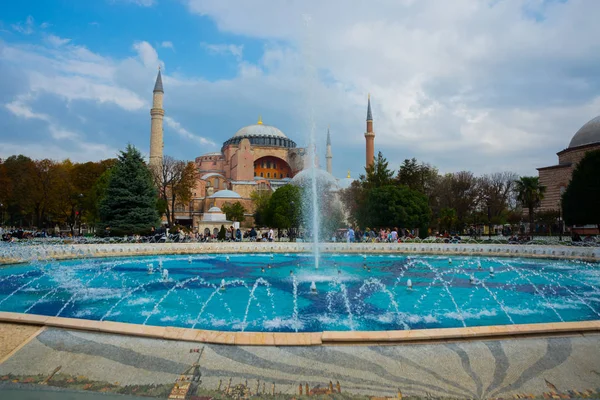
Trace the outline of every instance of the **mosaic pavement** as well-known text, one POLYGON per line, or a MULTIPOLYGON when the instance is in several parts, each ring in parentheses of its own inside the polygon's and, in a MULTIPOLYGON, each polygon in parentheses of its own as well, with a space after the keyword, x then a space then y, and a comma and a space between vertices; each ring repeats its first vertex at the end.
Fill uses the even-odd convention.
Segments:
POLYGON ((14 390, 63 390, 65 394, 78 390, 169 399, 213 399, 261 397, 291 399, 306 395, 341 399, 396 398, 600 398, 600 333, 561 337, 386 346, 245 347, 241 346, 209 345, 47 328, 0 365, 0 397, 14 390))

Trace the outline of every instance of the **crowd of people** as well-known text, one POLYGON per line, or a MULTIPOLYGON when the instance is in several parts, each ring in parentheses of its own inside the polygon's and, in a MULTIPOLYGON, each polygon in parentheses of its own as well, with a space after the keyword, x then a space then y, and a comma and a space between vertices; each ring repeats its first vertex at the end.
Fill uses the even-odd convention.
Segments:
POLYGON ((371 243, 380 242, 386 243, 401 242, 407 239, 414 239, 416 235, 416 231, 400 228, 383 228, 378 230, 367 227, 362 232, 358 227, 356 230, 352 227, 348 227, 347 229, 338 230, 331 240, 333 242, 345 241, 349 243, 357 242, 362 243, 373 242, 371 243))

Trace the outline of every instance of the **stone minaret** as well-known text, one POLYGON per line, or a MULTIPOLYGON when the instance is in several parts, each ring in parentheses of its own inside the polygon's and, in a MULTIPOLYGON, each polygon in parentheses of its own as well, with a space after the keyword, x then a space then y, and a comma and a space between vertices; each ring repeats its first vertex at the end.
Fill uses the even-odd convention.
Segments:
POLYGON ((164 115, 163 102, 163 96, 164 94, 160 66, 153 91, 153 103, 151 111, 150 109, 151 121, 150 156, 149 161, 151 166, 157 166, 162 164, 164 143, 163 140, 163 119, 164 115))
POLYGON ((329 128, 328 126, 327 136, 326 147, 326 168, 328 173, 332 175, 332 161, 331 142, 329 128))
POLYGON ((373 164, 374 160, 374 140, 375 134, 373 131, 373 120, 372 116, 370 98, 370 93, 368 99, 368 105, 366 123, 367 128, 365 133, 366 145, 366 168, 373 164))

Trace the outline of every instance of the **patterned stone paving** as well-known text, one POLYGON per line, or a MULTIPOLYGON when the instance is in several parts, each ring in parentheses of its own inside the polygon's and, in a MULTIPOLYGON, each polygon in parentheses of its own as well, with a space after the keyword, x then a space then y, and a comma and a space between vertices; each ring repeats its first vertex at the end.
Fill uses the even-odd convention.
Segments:
POLYGON ((567 398, 600 397, 600 334, 588 334, 576 336, 387 346, 342 346, 276 347, 214 345, 47 328, 0 365, 0 398, 3 389, 49 387, 175 399, 273 397, 289 399, 312 395, 340 398, 425 398, 567 398))
POLYGON ((29 339, 33 335, 40 330, 40 327, 36 326, 23 325, 19 324, 5 323, 0 322, 0 362, 19 346, 29 339))

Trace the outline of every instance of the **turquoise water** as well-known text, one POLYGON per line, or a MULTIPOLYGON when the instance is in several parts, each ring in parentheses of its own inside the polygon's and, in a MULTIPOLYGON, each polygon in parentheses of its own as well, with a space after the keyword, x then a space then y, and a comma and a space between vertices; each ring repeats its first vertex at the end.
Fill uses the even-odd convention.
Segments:
POLYGON ((204 255, 172 256, 76 260, 12 266, 0 269, 0 311, 6 311, 153 325, 189 327, 235 331, 292 331, 421 329, 430 328, 589 320, 600 319, 600 265, 585 262, 510 258, 416 256, 368 255, 323 255, 318 270, 309 254, 276 254, 204 255), (159 264, 169 272, 167 280, 163 276, 159 264), (148 264, 153 264, 153 273, 149 273, 148 264), (312 281, 316 287, 316 294, 311 291, 312 281), (412 282, 412 290, 407 288, 408 279, 412 282))

